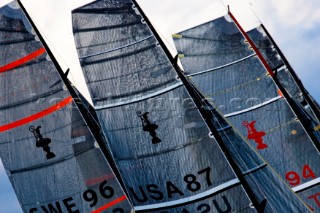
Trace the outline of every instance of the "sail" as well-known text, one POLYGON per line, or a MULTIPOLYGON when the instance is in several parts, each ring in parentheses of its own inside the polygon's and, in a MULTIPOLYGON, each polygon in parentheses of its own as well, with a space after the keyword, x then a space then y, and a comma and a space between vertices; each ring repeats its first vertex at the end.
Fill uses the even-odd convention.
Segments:
POLYGON ((296 100, 303 105, 304 109, 316 120, 319 122, 319 106, 313 99, 313 98, 303 85, 301 81, 285 57, 265 27, 261 23, 261 25, 249 31, 248 34, 255 43, 264 57, 267 61, 270 67, 277 72, 277 77, 281 83, 296 100))
POLYGON ((0 156, 7 174, 24 212, 102 212, 107 209, 114 212, 129 212, 131 207, 125 195, 98 144, 90 130, 71 94, 62 80, 51 58, 36 34, 34 29, 17 1, 13 1, 0 9, 0 95, 0 156))
POLYGON ((261 63, 256 54, 233 22, 231 16, 227 15, 214 20, 173 35, 174 40, 182 64, 187 75, 191 77, 193 82, 225 117, 239 133, 249 140, 251 144, 279 175, 283 179, 301 196, 306 203, 314 209, 318 209, 319 174, 319 153, 305 129, 287 101, 261 63))
MULTIPOLYGON (((179 78, 164 50, 161 43, 149 27, 147 21, 141 14, 141 10, 130 0, 117 1, 113 0, 99 0, 74 10, 72 14, 74 36, 79 58, 94 106, 104 134, 135 210, 141 212, 256 212, 248 193, 224 154, 212 137, 202 117, 179 78)), ((291 201, 289 205, 282 205, 293 211, 307 211, 304 205, 282 184, 276 191, 282 191, 291 201)), ((274 205, 281 209, 281 203, 266 192, 274 205)), ((260 159, 247 166, 251 168, 261 164, 260 159)), ((259 201, 263 201, 264 195, 256 193, 259 201)), ((272 182, 273 178, 263 180, 272 182)), ((250 172, 247 167, 244 171, 250 172)))
POLYGON ((282 181, 272 169, 262 160, 258 154, 254 152, 247 141, 239 135, 236 131, 223 117, 205 97, 200 90, 196 87, 192 81, 187 78, 183 73, 178 71, 178 74, 203 117, 210 130, 212 135, 215 139, 227 157, 228 160, 234 169, 252 201, 254 206, 258 212, 280 212, 291 211, 293 212, 308 211, 304 205, 282 181))

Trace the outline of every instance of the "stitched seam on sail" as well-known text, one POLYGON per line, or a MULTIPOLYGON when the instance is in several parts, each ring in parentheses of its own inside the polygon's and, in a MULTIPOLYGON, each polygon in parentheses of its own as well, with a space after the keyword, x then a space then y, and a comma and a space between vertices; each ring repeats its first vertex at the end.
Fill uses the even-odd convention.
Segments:
POLYGON ((73 10, 72 13, 86 13, 99 14, 103 14, 108 13, 109 16, 110 12, 112 15, 113 11, 115 13, 121 13, 134 12, 134 10, 132 8, 132 4, 127 4, 129 5, 124 5, 124 7, 106 8, 85 8, 73 10))
POLYGON ((213 68, 202 71, 199 71, 199 72, 187 75, 188 76, 194 76, 209 72, 210 72, 224 68, 238 63, 251 58, 252 57, 253 57, 257 54, 253 53, 255 54, 252 54, 243 58, 240 59, 233 62, 228 63, 224 65, 223 65, 213 68))
MULTIPOLYGON (((135 51, 133 51, 123 54, 115 56, 114 56, 107 58, 97 60, 93 60, 89 62, 86 62, 85 59, 81 60, 81 64, 83 67, 88 65, 101 63, 113 60, 122 59, 125 57, 126 57, 138 54, 139 53, 147 51, 153 48, 158 47, 154 44, 148 46, 135 51)), ((88 72, 87 69, 86 72, 88 72)))
POLYGON ((12 175, 13 174, 20 173, 30 171, 44 168, 58 163, 62 163, 63 162, 71 159, 76 156, 78 156, 90 150, 96 148, 93 146, 90 147, 73 154, 71 154, 57 160, 47 163, 40 164, 24 168, 20 169, 12 170, 10 171, 12 175))
POLYGON ((99 27, 92 28, 76 29, 75 28, 74 33, 88 32, 95 31, 109 30, 112 29, 120 28, 128 26, 136 25, 137 24, 141 24, 141 23, 140 19, 139 21, 132 22, 130 23, 115 25, 99 27))
MULTIPOLYGON (((138 74, 150 71, 153 67, 158 66, 158 68, 163 65, 166 65, 163 68, 163 70, 170 70, 172 69, 172 66, 165 63, 161 63, 163 64, 160 64, 149 67, 142 69, 138 70, 140 71, 135 71, 128 74, 128 73, 122 75, 116 76, 111 77, 102 79, 103 78, 96 80, 87 80, 86 83, 88 84, 93 83, 106 81, 110 80, 119 79, 122 77, 124 77, 135 74, 138 74)), ((156 72, 158 71, 153 71, 156 72)), ((167 71, 169 72, 171 71, 167 71)))
POLYGON ((241 114, 252 111, 253 110, 258 109, 262 107, 272 103, 282 98, 282 96, 278 96, 276 97, 275 97, 271 99, 260 104, 255 105, 251 107, 238 111, 237 111, 230 113, 224 115, 225 118, 226 116, 226 118, 241 114))
POLYGON ((55 94, 63 90, 64 89, 60 88, 49 92, 32 97, 28 99, 23 100, 18 102, 13 103, 1 106, 0 105, 0 110, 2 110, 12 107, 16 107, 21 105, 28 104, 31 102, 33 102, 41 98, 47 97, 51 95, 55 94))
POLYGON ((162 150, 164 151, 151 153, 135 156, 123 158, 120 158, 114 157, 115 159, 120 161, 124 160, 128 160, 139 159, 144 158, 151 157, 159 155, 166 153, 167 153, 181 149, 191 145, 196 144, 203 141, 204 138, 209 137, 206 135, 199 138, 182 145, 170 148, 171 149, 162 150))
MULTIPOLYGON (((94 106, 95 110, 99 110, 111 108, 120 106, 127 105, 133 103, 139 102, 148 99, 153 98, 171 91, 183 85, 182 84, 181 82, 180 82, 167 87, 165 89, 156 91, 156 92, 146 95, 142 97, 138 97, 133 99, 128 99, 124 101, 120 102, 116 102, 112 104, 108 104, 100 106, 94 106)), ((95 99, 92 101, 96 101, 95 99)), ((100 101, 99 99, 98 101, 100 101)))
POLYGON ((34 36, 31 36, 33 37, 21 39, 11 40, 6 41, 2 42, 0 42, 0 45, 8 45, 12 44, 21 43, 27 42, 34 41, 34 36))
POLYGON ((19 33, 25 33, 23 34, 28 33, 29 35, 30 32, 26 30, 22 30, 18 31, 14 29, 10 29, 0 28, 0 31, 6 32, 19 33))
POLYGON ((85 56, 79 57, 80 60, 83 59, 90 57, 101 55, 103 54, 112 52, 118 50, 134 45, 142 42, 150 38, 155 37, 153 36, 149 36, 145 38, 129 44, 116 48, 102 52, 97 53, 85 56))

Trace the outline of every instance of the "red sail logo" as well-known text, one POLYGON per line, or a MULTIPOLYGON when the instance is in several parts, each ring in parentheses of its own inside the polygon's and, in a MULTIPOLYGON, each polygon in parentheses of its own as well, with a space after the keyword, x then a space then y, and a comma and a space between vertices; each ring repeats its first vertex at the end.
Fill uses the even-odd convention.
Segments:
POLYGON ((262 137, 266 135, 266 133, 262 131, 257 131, 254 126, 256 122, 257 121, 253 121, 249 123, 248 121, 245 121, 241 124, 246 127, 248 131, 248 135, 247 138, 251 140, 254 140, 257 144, 257 149, 264 149, 268 147, 268 145, 264 143, 263 144, 263 139, 262 137))

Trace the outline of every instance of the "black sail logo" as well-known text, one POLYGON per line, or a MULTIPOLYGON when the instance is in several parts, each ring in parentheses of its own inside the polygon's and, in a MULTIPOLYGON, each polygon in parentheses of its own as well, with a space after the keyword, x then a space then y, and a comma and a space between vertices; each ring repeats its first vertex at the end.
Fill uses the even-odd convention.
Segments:
POLYGON ((148 116, 149 112, 141 113, 143 112, 138 111, 137 114, 140 118, 142 122, 143 130, 144 131, 149 132, 149 133, 152 138, 152 144, 156 144, 161 142, 161 139, 157 137, 157 134, 155 130, 158 128, 158 125, 154 124, 150 122, 148 116))
POLYGON ((56 155, 52 152, 50 150, 49 144, 51 143, 51 139, 49 138, 43 138, 43 137, 40 132, 40 130, 41 126, 37 126, 36 129, 34 126, 30 126, 29 129, 34 135, 36 139, 36 147, 42 147, 46 154, 47 159, 50 159, 55 157, 56 155))

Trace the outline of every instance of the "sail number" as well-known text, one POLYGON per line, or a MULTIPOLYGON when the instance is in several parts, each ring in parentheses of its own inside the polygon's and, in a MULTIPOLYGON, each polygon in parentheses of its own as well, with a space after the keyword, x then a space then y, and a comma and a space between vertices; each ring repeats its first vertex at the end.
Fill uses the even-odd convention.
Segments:
MULTIPOLYGON (((134 199, 139 202, 147 202, 150 198, 158 201, 164 199, 165 196, 169 198, 171 198, 179 196, 183 196, 184 194, 181 189, 171 181, 166 181, 165 183, 164 190, 160 190, 159 186, 155 184, 150 184, 146 185, 145 190, 142 186, 138 186, 139 192, 138 194, 132 187, 128 187, 134 199)), ((210 167, 201 170, 197 172, 197 175, 192 174, 188 174, 183 177, 184 184, 187 189, 192 192, 196 192, 200 190, 202 188, 201 183, 197 180, 200 179, 205 179, 206 185, 211 187, 212 183, 212 182, 210 178, 210 167)))
MULTIPOLYGON (((90 189, 87 189, 83 194, 83 199, 88 202, 90 202, 90 207, 94 207, 97 203, 98 202, 98 198, 97 194, 94 190, 90 189)), ((112 187, 107 185, 106 186, 107 182, 106 180, 102 182, 99 187, 99 191, 102 197, 107 199, 112 197, 114 195, 114 191, 112 187)))
MULTIPOLYGON (((67 212, 72 213, 80 213, 79 208, 78 210, 76 204, 73 199, 74 198, 70 197, 65 199, 60 202, 58 201, 54 203, 50 203, 45 206, 40 206, 40 209, 36 208, 31 208, 28 213, 47 212, 45 213, 52 212, 59 213, 66 212, 64 211, 63 210, 63 205, 67 211, 67 212)), ((98 202, 98 193, 92 189, 88 189, 82 193, 82 196, 85 201, 89 203, 90 207, 95 207, 98 202)), ((105 180, 99 184, 99 198, 100 196, 106 199, 112 198, 114 194, 114 189, 110 186, 107 185, 107 180, 105 180)), ((121 208, 117 208, 112 211, 114 213, 124 213, 124 210, 121 208)))
MULTIPOLYGON (((289 182, 290 185, 295 186, 299 185, 301 182, 301 177, 297 172, 293 171, 288 171, 290 172, 287 172, 285 177, 289 182)), ((304 165, 303 169, 302 170, 302 178, 306 179, 311 178, 313 179, 317 177, 316 176, 314 172, 313 172, 309 166, 310 165, 304 165)))

